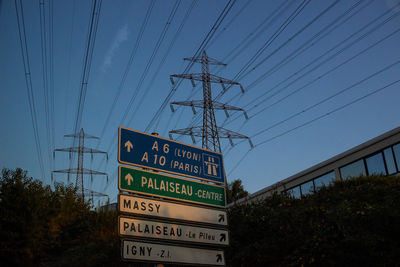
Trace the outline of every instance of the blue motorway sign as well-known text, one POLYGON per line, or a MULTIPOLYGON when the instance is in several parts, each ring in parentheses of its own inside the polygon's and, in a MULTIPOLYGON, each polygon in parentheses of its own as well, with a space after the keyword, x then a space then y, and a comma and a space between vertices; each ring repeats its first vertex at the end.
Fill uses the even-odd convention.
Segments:
POLYGON ((225 182, 225 175, 222 154, 164 138, 122 127, 119 127, 118 162, 140 167, 149 168, 161 171, 213 182, 221 184, 225 182))

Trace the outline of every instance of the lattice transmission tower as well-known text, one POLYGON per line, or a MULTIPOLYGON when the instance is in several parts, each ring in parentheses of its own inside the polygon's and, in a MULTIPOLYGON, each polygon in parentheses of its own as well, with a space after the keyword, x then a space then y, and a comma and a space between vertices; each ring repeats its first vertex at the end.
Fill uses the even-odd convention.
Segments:
POLYGON ((242 111, 246 119, 249 119, 246 113, 243 109, 219 102, 213 101, 212 96, 211 83, 217 83, 221 84, 223 91, 227 90, 226 85, 238 85, 244 94, 244 89, 240 83, 210 74, 209 65, 218 65, 225 66, 227 65, 214 59, 208 57, 205 51, 203 51, 201 57, 191 58, 184 58, 184 60, 201 63, 202 69, 202 73, 182 74, 176 74, 170 75, 171 84, 175 84, 174 78, 182 78, 191 80, 193 87, 195 87, 194 81, 201 81, 203 90, 203 100, 197 100, 177 102, 172 102, 170 106, 173 113, 175 110, 172 105, 188 106, 192 107, 193 113, 196 114, 196 108, 203 108, 203 124, 204 125, 169 131, 169 135, 172 140, 172 134, 191 135, 193 143, 197 143, 194 137, 202 137, 202 147, 208 149, 221 152, 221 147, 219 138, 228 138, 232 147, 234 144, 232 139, 248 139, 250 146, 254 147, 249 137, 217 126, 214 109, 224 110, 227 117, 229 117, 228 110, 238 111, 242 111))
POLYGON ((90 153, 93 161, 93 154, 105 154, 108 161, 108 156, 107 152, 101 151, 96 149, 84 147, 84 143, 85 139, 99 139, 98 137, 86 134, 82 127, 80 132, 75 134, 63 135, 66 137, 78 138, 78 147, 74 147, 55 149, 53 152, 53 157, 55 157, 55 151, 64 152, 69 152, 69 157, 71 160, 71 153, 78 153, 78 164, 77 168, 72 168, 61 170, 56 170, 52 171, 52 180, 53 178, 53 173, 67 173, 69 182, 70 178, 70 174, 76 174, 76 181, 75 185, 84 200, 85 192, 89 192, 89 195, 104 196, 105 194, 100 193, 90 190, 89 191, 84 188, 84 175, 91 175, 91 179, 93 182, 93 175, 106 175, 108 183, 108 177, 107 173, 97 171, 84 168, 83 162, 85 153, 90 153))

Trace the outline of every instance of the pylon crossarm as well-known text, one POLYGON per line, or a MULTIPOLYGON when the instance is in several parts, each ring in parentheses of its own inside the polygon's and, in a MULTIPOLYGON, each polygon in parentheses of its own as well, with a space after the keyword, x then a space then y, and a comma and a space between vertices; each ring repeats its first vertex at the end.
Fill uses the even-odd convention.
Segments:
POLYGON ((51 171, 54 173, 70 173, 75 174, 79 173, 88 174, 103 175, 107 175, 107 173, 101 172, 96 171, 84 168, 81 170, 80 170, 77 168, 70 168, 72 169, 57 170, 51 171))
POLYGON ((200 127, 189 127, 191 128, 186 128, 174 130, 169 131, 169 134, 189 135, 199 137, 203 136, 202 135, 202 128, 200 127))
MULTIPOLYGON (((197 126, 198 127, 192 127, 174 130, 169 131, 170 134, 191 135, 195 135, 193 136, 201 137, 202 135, 202 128, 197 126)), ((218 130, 220 137, 224 138, 228 138, 228 136, 231 136, 233 138, 243 139, 247 139, 248 137, 244 135, 225 129, 221 127, 218 127, 218 130)))
MULTIPOLYGON (((81 149, 82 154, 83 153, 98 153, 107 154, 107 152, 106 152, 91 148, 87 148, 85 147, 81 149)), ((53 151, 66 152, 79 152, 80 150, 80 148, 78 147, 69 147, 71 148, 66 148, 56 149, 53 151)))
MULTIPOLYGON (((207 60, 209 65, 218 65, 225 66, 228 65, 215 59, 211 58, 207 56, 207 60)), ((198 57, 194 58, 195 57, 187 57, 189 58, 184 58, 184 60, 189 61, 195 62, 198 63, 202 63, 202 59, 203 59, 202 57, 198 57)))
POLYGON ((218 131, 221 138, 222 137, 228 138, 229 136, 233 138, 242 139, 247 139, 248 137, 239 133, 233 131, 220 127, 218 127, 218 131))
POLYGON ((195 137, 202 137, 202 128, 200 127, 191 127, 189 128, 180 129, 169 131, 169 133, 170 139, 174 139, 172 138, 172 134, 185 135, 190 135, 193 143, 196 144, 196 140, 195 137))
MULTIPOLYGON (((170 105, 172 112, 176 111, 175 110, 172 105, 175 105, 188 106, 192 107, 193 112, 196 116, 196 112, 195 108, 204 108, 204 101, 200 100, 193 100, 191 101, 180 101, 172 102, 170 105)), ((213 102, 213 108, 219 110, 224 110, 228 118, 229 116, 228 110, 241 111, 243 112, 246 119, 247 120, 248 118, 247 113, 241 108, 240 108, 226 104, 214 101, 213 102)))
POLYGON ((197 112, 196 113, 196 109, 195 111, 196 106, 198 108, 202 108, 204 104, 204 102, 200 100, 195 100, 191 101, 178 101, 170 103, 170 106, 173 113, 175 111, 172 105, 175 105, 188 106, 192 107, 192 110, 195 116, 197 112))
MULTIPOLYGON (((227 138, 232 146, 234 146, 233 139, 246 139, 248 140, 251 147, 251 148, 255 148, 250 138, 249 137, 233 131, 220 127, 218 127, 218 133, 220 138, 227 138)), ((174 130, 169 131, 170 138, 171 136, 172 138, 172 134, 185 135, 191 135, 193 141, 194 137, 202 137, 202 128, 198 126, 197 127, 193 127, 174 130)), ((208 137, 211 137, 212 133, 208 133, 208 137)))
POLYGON ((250 144, 251 148, 254 148, 254 146, 250 138, 251 137, 246 136, 236 132, 231 131, 221 127, 218 127, 219 135, 219 137, 224 138, 228 138, 232 146, 234 146, 232 139, 247 139, 249 142, 249 146, 250 144))
MULTIPOLYGON (((81 136, 82 137, 86 139, 99 139, 101 138, 91 135, 89 135, 85 133, 84 132, 83 136, 81 136)), ((77 134, 72 134, 64 135, 64 137, 80 137, 80 136, 80 133, 75 133, 77 134)))
POLYGON ((103 193, 97 192, 93 190, 87 189, 85 187, 85 194, 87 194, 91 196, 104 197, 108 197, 108 195, 103 193))
MULTIPOLYGON (((203 108, 204 106, 204 101, 202 100, 193 100, 191 101, 181 101, 172 102, 171 105, 192 106, 190 107, 203 108)), ((230 110, 243 111, 243 109, 226 104, 214 101, 213 100, 213 105, 214 109, 225 110, 230 110)))
MULTIPOLYGON (((194 73, 190 74, 174 74, 170 75, 170 78, 180 78, 194 80, 199 81, 203 81, 203 74, 201 73, 194 73)), ((225 78, 214 75, 213 74, 209 74, 210 80, 210 82, 215 83, 229 84, 236 85, 241 85, 240 83, 235 81, 229 80, 225 78)))

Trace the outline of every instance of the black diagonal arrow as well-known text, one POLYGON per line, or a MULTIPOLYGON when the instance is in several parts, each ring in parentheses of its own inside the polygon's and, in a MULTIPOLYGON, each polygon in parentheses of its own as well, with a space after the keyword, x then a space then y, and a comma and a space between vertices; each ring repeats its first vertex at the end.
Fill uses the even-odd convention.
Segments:
POLYGON ((220 236, 220 242, 222 242, 226 240, 226 234, 225 233, 221 233, 220 236))
POLYGON ((217 256, 216 254, 217 258, 216 262, 222 262, 222 254, 217 254, 217 256))
POLYGON ((225 221, 225 217, 224 214, 219 214, 219 222, 224 222, 225 221))

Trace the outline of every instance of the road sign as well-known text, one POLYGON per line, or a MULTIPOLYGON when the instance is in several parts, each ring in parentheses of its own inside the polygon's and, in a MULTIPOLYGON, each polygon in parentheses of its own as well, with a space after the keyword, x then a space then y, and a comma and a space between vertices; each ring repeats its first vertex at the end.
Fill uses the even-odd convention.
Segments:
POLYGON ((175 177, 154 172, 140 170, 133 168, 123 166, 119 166, 119 190, 166 198, 207 205, 225 207, 225 189, 224 187, 182 178, 175 177))
POLYGON ((171 223, 134 218, 120 216, 119 219, 119 235, 134 238, 146 238, 180 242, 200 243, 204 244, 221 245, 225 246, 229 245, 229 238, 227 230, 214 229, 202 227, 184 225, 182 224, 171 223))
POLYGON ((192 205, 175 203, 170 201, 151 198, 140 197, 120 194, 118 201, 119 211, 124 213, 141 215, 167 219, 188 221, 192 222, 225 226, 227 225, 227 215, 225 210, 207 208, 194 206, 192 205))
POLYGON ((127 260, 142 261, 159 263, 186 264, 200 265, 219 266, 225 266, 225 260, 223 250, 214 250, 179 246, 135 241, 123 240, 122 243, 122 259, 127 260))
POLYGON ((149 168, 161 171, 184 176, 210 181, 221 184, 225 182, 225 177, 222 154, 212 151, 196 147, 171 140, 141 132, 122 127, 119 128, 118 161, 121 163, 140 167, 149 168))

